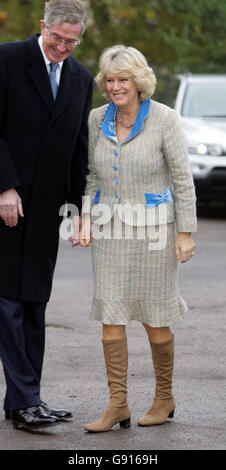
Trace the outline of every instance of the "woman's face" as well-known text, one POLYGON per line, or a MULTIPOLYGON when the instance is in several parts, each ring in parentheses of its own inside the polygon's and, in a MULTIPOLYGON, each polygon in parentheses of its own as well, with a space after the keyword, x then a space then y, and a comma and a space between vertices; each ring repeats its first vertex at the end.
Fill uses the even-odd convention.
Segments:
POLYGON ((130 105, 134 105, 136 101, 139 101, 138 97, 138 93, 137 86, 135 80, 131 77, 126 77, 118 76, 110 74, 106 74, 106 87, 109 97, 114 103, 117 106, 121 108, 124 107, 129 107, 130 105))

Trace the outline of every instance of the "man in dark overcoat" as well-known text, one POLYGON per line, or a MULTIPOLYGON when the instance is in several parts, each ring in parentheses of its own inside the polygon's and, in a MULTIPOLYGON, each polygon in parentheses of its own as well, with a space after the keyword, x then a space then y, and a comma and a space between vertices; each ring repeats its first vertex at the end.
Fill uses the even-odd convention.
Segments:
POLYGON ((91 106, 93 82, 92 77, 88 70, 71 55, 85 29, 86 15, 84 3, 80 0, 52 0, 45 4, 44 20, 41 20, 41 35, 37 34, 26 40, 0 46, 0 265, 0 351, 7 387, 4 405, 6 419, 11 419, 15 428, 31 428, 52 425, 72 416, 67 410, 50 408, 40 397, 40 385, 44 348, 45 324, 45 311, 50 295, 58 247, 60 218, 59 213, 61 206, 66 202, 76 205, 80 211, 87 170, 87 121, 91 106))

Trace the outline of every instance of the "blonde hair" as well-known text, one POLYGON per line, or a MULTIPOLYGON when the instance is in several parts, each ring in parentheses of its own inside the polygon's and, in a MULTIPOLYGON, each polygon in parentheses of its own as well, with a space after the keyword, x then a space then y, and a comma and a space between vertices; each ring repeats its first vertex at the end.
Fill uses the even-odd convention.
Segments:
POLYGON ((112 74, 118 76, 133 77, 137 85, 139 96, 141 101, 145 101, 152 96, 155 90, 156 82, 156 78, 152 69, 148 64, 146 59, 142 53, 133 47, 127 47, 123 45, 116 45, 112 47, 104 50, 99 61, 99 72, 95 79, 101 93, 107 98, 109 98, 106 86, 106 74, 112 74))

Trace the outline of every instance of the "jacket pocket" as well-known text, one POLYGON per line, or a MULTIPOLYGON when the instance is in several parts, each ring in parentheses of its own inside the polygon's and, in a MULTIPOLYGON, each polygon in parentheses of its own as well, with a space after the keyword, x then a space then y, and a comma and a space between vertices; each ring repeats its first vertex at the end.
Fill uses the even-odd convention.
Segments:
POLYGON ((146 203, 147 207, 150 208, 155 207, 163 203, 173 203, 172 195, 171 194, 170 187, 168 186, 166 190, 162 193, 145 193, 146 203))

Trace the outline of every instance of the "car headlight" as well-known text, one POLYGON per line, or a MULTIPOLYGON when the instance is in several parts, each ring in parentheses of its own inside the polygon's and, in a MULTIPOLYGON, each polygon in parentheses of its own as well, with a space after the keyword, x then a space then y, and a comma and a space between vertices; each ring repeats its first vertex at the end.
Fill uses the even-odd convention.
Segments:
POLYGON ((188 150, 190 154, 206 155, 219 156, 223 155, 224 154, 223 147, 219 144, 215 144, 195 143, 190 143, 192 142, 188 143, 188 150))

